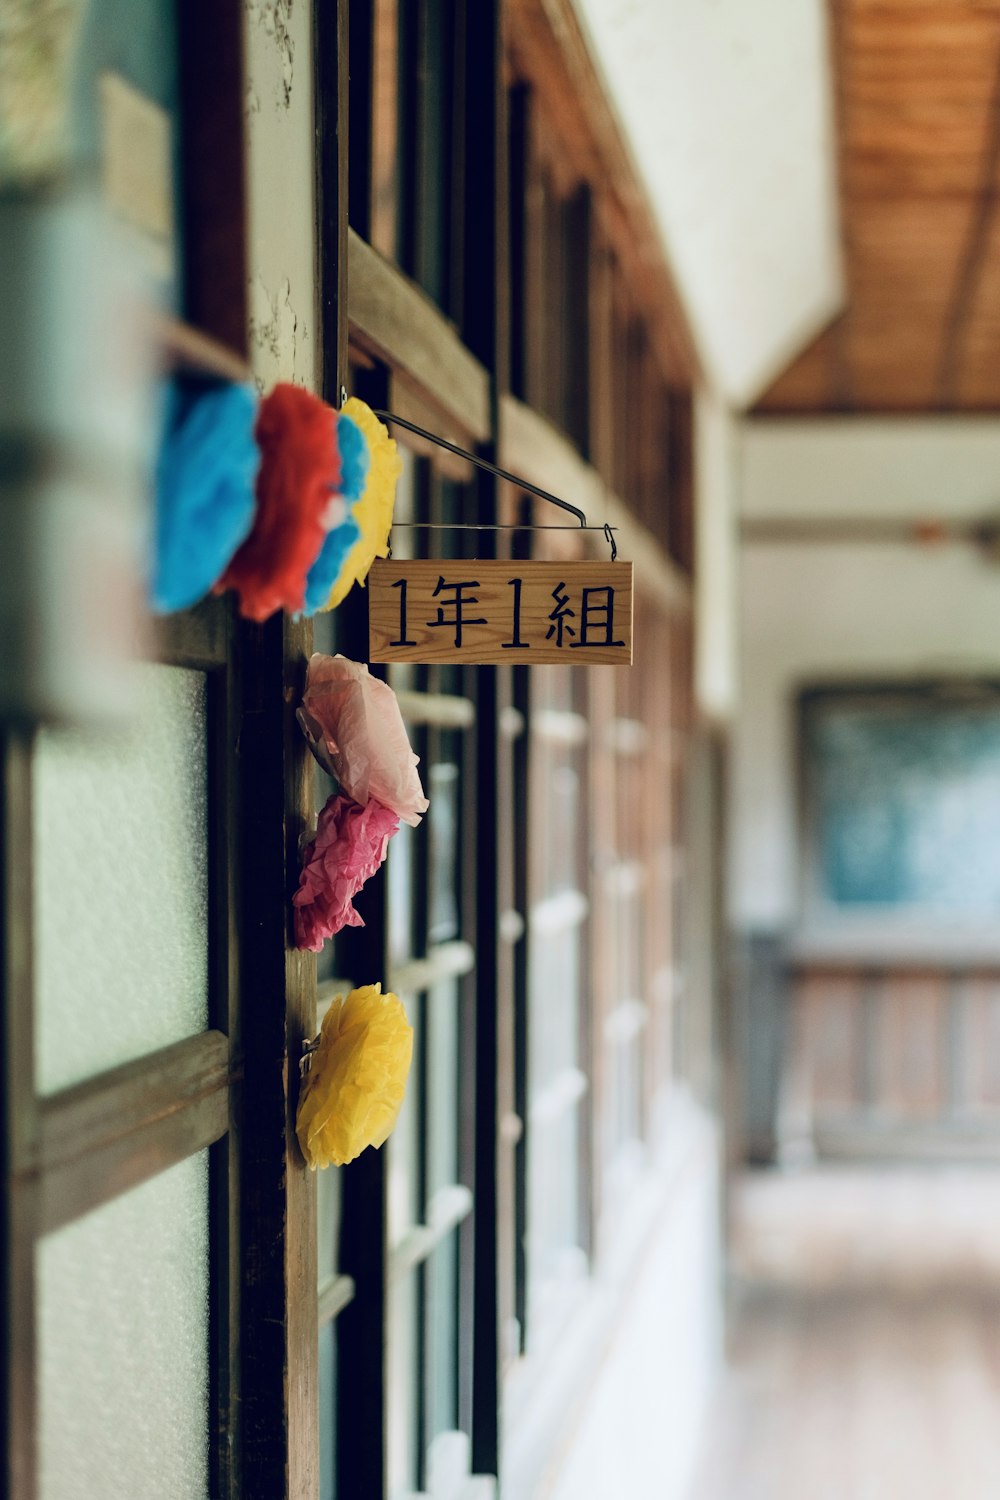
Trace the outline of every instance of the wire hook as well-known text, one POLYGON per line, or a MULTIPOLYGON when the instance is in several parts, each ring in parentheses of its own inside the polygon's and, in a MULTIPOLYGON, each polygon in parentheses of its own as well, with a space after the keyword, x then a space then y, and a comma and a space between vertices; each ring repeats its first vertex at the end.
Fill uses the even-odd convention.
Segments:
POLYGON ((575 516, 581 528, 585 528, 587 524, 586 515, 581 509, 543 489, 419 426, 390 412, 372 408, 375 416, 385 421, 394 423, 505 481, 531 493, 551 503, 575 516))
MULTIPOLYGON (((435 434, 420 426, 389 411, 372 408, 374 415, 384 421, 394 423, 431 443, 521 489, 527 491, 573 515, 582 530, 603 530, 611 550, 611 561, 616 562, 618 554, 613 526, 606 522, 602 528, 589 526, 585 514, 580 508, 518 476, 435 434)), ((464 526, 459 522, 448 527, 431 529, 483 529, 488 530, 519 529, 559 529, 542 527, 464 526)), ((341 406, 348 399, 346 387, 341 385, 341 406)), ((417 526, 430 523, 411 523, 406 524, 417 526)))

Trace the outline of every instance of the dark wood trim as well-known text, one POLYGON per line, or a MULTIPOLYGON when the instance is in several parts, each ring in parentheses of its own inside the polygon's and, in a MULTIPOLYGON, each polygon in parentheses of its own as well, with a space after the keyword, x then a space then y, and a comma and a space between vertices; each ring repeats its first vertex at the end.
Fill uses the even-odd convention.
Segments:
MULTIPOLYGON (((500 708, 500 668, 475 672, 477 758, 474 839, 478 857, 475 897, 476 1001, 473 1348, 471 1457, 473 1473, 500 1475, 500 1361, 498 1231, 499 1106, 498 1073, 504 966, 499 929, 502 894, 499 866, 500 708)), ((502 0, 480 0, 469 8, 465 40, 466 114, 466 166, 462 198, 466 210, 465 281, 468 291, 463 312, 463 337, 470 351, 493 373, 489 427, 493 438, 483 455, 495 461, 500 395, 509 385, 508 227, 507 128, 502 43, 502 0)), ((497 516, 497 484, 481 470, 476 477, 477 515, 497 516)))
MULTIPOLYGON (((338 1265, 341 1276, 352 1280, 355 1294, 338 1315, 336 1347, 336 1494, 343 1500, 385 1500, 387 1478, 386 1387, 387 1243, 386 1152, 368 1150, 341 1172, 341 1225, 338 1265)), ((366 260, 399 275, 348 228, 348 0, 337 0, 336 6, 318 7, 317 45, 318 86, 328 99, 319 121, 322 223, 323 395, 337 403, 340 385, 347 380, 348 273, 354 294, 359 296, 358 265, 366 260), (335 219, 328 217, 327 205, 339 204, 335 219), (329 108, 336 99, 336 116, 329 108)), ((386 924, 386 880, 384 867, 368 882, 357 903, 367 925, 345 932, 338 941, 338 963, 359 985, 381 980, 387 971, 386 924)), ((337 612, 337 646, 344 654, 363 662, 367 657, 367 596, 355 588, 337 612)), ((385 407, 389 387, 384 369, 358 371, 357 393, 377 407, 385 407)), ((312 1340, 315 1345, 320 1310, 317 1304, 312 1340)), ((392 335, 391 317, 385 331, 392 335)))
POLYGON ((293 713, 304 692, 306 664, 312 651, 311 621, 284 619, 284 678, 280 695, 283 712, 285 824, 285 887, 282 908, 286 921, 285 978, 285 1036, 284 1059, 286 1231, 285 1235, 286 1343, 289 1413, 287 1466, 289 1500, 314 1500, 319 1484, 317 1299, 318 1291, 316 1178, 302 1158, 295 1132, 299 1087, 299 1062, 305 1042, 316 1033, 316 963, 313 955, 294 948, 291 899, 298 884, 301 840, 314 819, 313 762, 293 713))
POLYGON ((209 1025, 228 1036, 230 1060, 229 1132, 209 1153, 210 1275, 210 1446, 213 1493, 223 1500, 236 1500, 241 1492, 241 1402, 239 1393, 241 1293, 240 1192, 242 1030, 237 915, 241 909, 239 788, 236 753, 241 729, 242 687, 235 608, 232 599, 212 601, 209 617, 221 635, 226 667, 208 678, 210 966, 209 1025))
POLYGON ((5 1121, 11 1171, 18 1171, 31 1158, 36 1146, 39 1128, 34 1085, 33 988, 34 984, 33 853, 32 732, 11 730, 5 742, 2 819, 3 841, 4 975, 5 1048, 8 1070, 5 1080, 5 1121))
MULTIPOLYGON (((337 1495, 345 1500, 383 1500, 386 1494, 386 1415, 385 1411, 387 1295, 385 1278, 387 1249, 386 1162, 384 1153, 367 1150, 343 1171, 340 1264, 355 1283, 355 1297, 337 1318, 337 1495)), ((370 913, 372 900, 364 908, 370 913)))
POLYGON ((0 934, 0 999, 3 1005, 2 1051, 4 1103, 2 1143, 5 1190, 2 1196, 3 1238, 0 1247, 3 1270, 2 1330, 3 1344, 2 1392, 6 1450, 1 1491, 13 1500, 32 1500, 36 1493, 36 1339, 34 1251, 35 1207, 33 1195, 11 1191, 12 1174, 35 1149, 38 1123, 34 1089, 33 1030, 33 983, 31 731, 8 730, 3 739, 3 785, 0 800, 0 889, 3 906, 0 934))
POLYGON ((290 948, 289 901, 298 873, 297 841, 310 814, 308 755, 294 722, 294 706, 300 699, 311 626, 276 617, 263 626, 242 626, 243 712, 239 749, 242 869, 240 944, 244 1071, 239 1127, 241 1134, 242 1341, 240 1346, 244 1492, 293 1500, 311 1500, 319 1480, 316 1411, 316 1287, 315 1184, 298 1151, 293 1132, 302 1041, 315 1030, 314 960, 290 948))
POLYGON ((592 201, 588 186, 582 183, 561 206, 561 226, 564 251, 562 297, 559 312, 559 329, 563 344, 563 425, 583 459, 590 460, 590 342, 587 315, 592 264, 592 201))
MULTIPOLYGON (((355 1282, 355 1297, 337 1319, 336 1429, 337 1433, 337 1500, 385 1500, 387 1483, 387 1436, 385 1403, 387 1372, 387 1152, 368 1150, 343 1170, 341 1180, 341 1233, 338 1269, 355 1282)), ((388 973, 386 869, 383 865, 356 900, 366 926, 345 930, 338 940, 338 961, 358 985, 379 981, 388 973)), ((367 660, 368 607, 366 594, 355 588, 338 611, 338 649, 355 660, 367 660)), ((386 371, 361 372, 359 394, 372 405, 381 406, 387 387, 386 371)), ((385 667, 375 667, 372 674, 385 677, 385 667)))
POLYGON ((183 298, 187 320, 239 356, 245 355, 247 330, 246 252, 246 172, 242 122, 244 94, 243 41, 243 6, 240 0, 219 0, 207 7, 199 0, 177 0, 179 90, 181 101, 181 167, 185 232, 183 238, 183 298))
POLYGON ((376 0, 355 0, 350 8, 348 44, 349 66, 348 97, 348 140, 349 150, 347 223, 368 243, 372 236, 373 155, 375 126, 374 111, 376 0))
MULTIPOLYGON (((243 1493, 243 1418, 241 1345, 242 1293, 241 1181, 243 1099, 239 1077, 242 1060, 240 961, 242 815, 238 751, 243 714, 242 651, 232 598, 207 600, 193 610, 155 622, 161 659, 209 670, 208 705, 210 936, 209 1024, 228 1038, 229 1086, 226 1096, 209 1096, 230 1129, 209 1151, 209 1265, 210 1269, 209 1414, 210 1483, 216 1500, 237 1500, 243 1493)), ((248 337, 244 9, 239 0, 223 0, 207 8, 196 0, 179 0, 177 13, 180 68, 184 323, 166 321, 160 332, 161 359, 181 373, 249 382, 248 337)))
POLYGON ((6 1466, 7 1500, 33 1500, 37 1493, 38 1475, 37 1433, 38 1427, 37 1352, 37 1282, 35 1266, 37 1233, 35 1196, 31 1191, 7 1193, 8 1237, 5 1292, 7 1305, 6 1333, 8 1445, 6 1466))
POLYGON ((182 666, 205 671, 225 667, 228 661, 231 616, 230 601, 211 598, 184 612, 156 617, 151 623, 151 646, 156 659, 166 664, 182 666))
POLYGON ((48 1234, 214 1143, 224 1135, 229 1125, 229 1043, 220 1033, 210 1031, 43 1100, 37 1161, 15 1177, 15 1192, 31 1177, 37 1197, 37 1233, 48 1234))
POLYGON ((1000 46, 995 59, 993 86, 986 114, 986 128, 981 159, 978 189, 971 205, 969 222, 946 313, 937 372, 937 399, 939 410, 953 410, 960 406, 961 367, 963 347, 981 278, 986 266, 998 204, 997 174, 1000 167, 1000 46))
POLYGON ((339 408, 340 392, 348 378, 348 328, 345 310, 348 304, 349 238, 349 60, 350 36, 348 0, 329 0, 314 7, 314 49, 316 116, 316 182, 318 267, 319 277, 321 391, 325 400, 339 408))
MULTIPOLYGON (((528 1091, 529 1069, 529 1024, 530 928, 526 919, 529 907, 529 827, 523 815, 515 820, 513 853, 515 906, 523 920, 523 931, 514 953, 512 1008, 513 1086, 514 1111, 521 1128, 514 1146, 513 1254, 514 1260, 514 1315, 518 1323, 519 1353, 526 1352, 528 1331, 528 1273, 527 1250, 528 1211, 528 1147, 530 1132, 528 1091)), ((514 808, 527 809, 530 783, 530 669, 515 667, 513 706, 521 713, 524 727, 514 746, 513 765, 514 808)), ((520 545, 527 556, 531 539, 523 535, 520 545)))

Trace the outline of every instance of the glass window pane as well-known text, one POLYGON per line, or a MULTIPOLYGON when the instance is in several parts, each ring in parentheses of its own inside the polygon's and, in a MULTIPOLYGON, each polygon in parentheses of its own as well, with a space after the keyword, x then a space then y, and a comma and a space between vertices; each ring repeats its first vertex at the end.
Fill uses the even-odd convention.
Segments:
POLYGON ((318 1245, 317 1264, 319 1285, 338 1273, 341 1194, 341 1172, 339 1168, 331 1167, 316 1173, 318 1245))
POLYGON ((389 1248, 397 1246, 411 1228, 422 1219, 422 1206, 419 1195, 420 1179, 419 1169, 421 1117, 419 1082, 423 1067, 422 1052, 425 1044, 421 1024, 422 1007, 413 996, 399 995, 414 1031, 414 1054, 403 1103, 396 1126, 387 1143, 388 1157, 387 1224, 389 1248))
POLYGON ((391 1500, 401 1500, 412 1495, 418 1484, 418 1320, 417 1272, 413 1271, 395 1281, 389 1291, 387 1355, 388 1369, 387 1409, 387 1451, 388 1489, 391 1500))
POLYGON ((429 992, 426 1010, 427 1026, 426 1155, 426 1192, 428 1199, 436 1192, 455 1183, 458 1177, 458 1135, 459 1019, 460 987, 456 980, 441 982, 429 992))
POLYGON ((428 775, 430 808, 427 814, 430 845, 429 874, 429 943, 442 942, 459 935, 458 880, 459 765, 451 762, 437 762, 430 767, 428 775))
POLYGON ((416 897, 415 856, 419 833, 408 825, 401 824, 397 833, 391 840, 387 857, 388 933, 389 961, 391 966, 406 963, 413 955, 413 935, 412 928, 413 910, 416 897))
POLYGON ((458 1303, 458 1235, 453 1231, 438 1245, 428 1259, 424 1273, 425 1308, 425 1404, 423 1447, 425 1455, 433 1440, 439 1434, 456 1428, 458 1419, 458 1348, 457 1325, 458 1303))
POLYGON ((195 1500, 208 1495, 208 1152, 201 1152, 42 1241, 37 1250, 39 1363, 39 1456, 42 1500, 105 1500, 111 1493, 135 1500, 195 1500))
POLYGON ((34 760, 34 888, 37 1014, 36 1081, 46 1094, 205 1029, 208 1012, 208 937, 206 679, 201 672, 150 663, 142 667, 135 727, 117 733, 43 730, 38 738, 34 760))

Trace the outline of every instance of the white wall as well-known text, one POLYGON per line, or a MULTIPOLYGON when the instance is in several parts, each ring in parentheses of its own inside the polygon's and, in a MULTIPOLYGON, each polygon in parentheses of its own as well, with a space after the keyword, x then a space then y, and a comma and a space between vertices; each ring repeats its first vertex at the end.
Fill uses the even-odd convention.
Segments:
MULTIPOLYGON (((718 1134, 711 1118, 677 1091, 669 1123, 669 1147, 654 1163, 644 1190, 632 1193, 629 1212, 646 1223, 638 1244, 599 1271, 593 1297, 605 1306, 608 1334, 582 1401, 567 1413, 566 1380, 548 1378, 531 1406, 551 1456, 543 1477, 530 1481, 515 1451, 506 1455, 502 1500, 682 1500, 690 1500, 689 1488, 705 1430, 710 1398, 721 1360, 722 1335, 719 1227, 718 1134), (656 1212, 648 1216, 644 1197, 656 1202, 656 1212)), ((514 1448, 523 1442, 533 1417, 525 1416, 510 1437, 514 1448)), ((593 1363, 593 1350, 576 1364, 593 1363)), ((623 1223, 618 1232, 631 1239, 623 1223)))
MULTIPOLYGON (((779 929, 794 921, 797 908, 794 699, 797 688, 826 679, 883 679, 1000 671, 1000 571, 963 542, 928 548, 905 544, 747 542, 743 543, 739 571, 740 699, 734 727, 730 813, 729 897, 732 918, 742 928, 779 929)), ((1000 422, 879 422, 841 419, 819 422, 745 422, 739 442, 740 510, 744 516, 977 516, 1000 508, 1000 422)))
POLYGON ((738 563, 736 519, 736 423, 722 402, 702 390, 696 393, 694 412, 695 464, 695 645, 694 688, 698 707, 710 720, 726 720, 734 710, 737 688, 738 662, 737 654, 736 581, 738 563))
POLYGON ((889 419, 831 417, 810 419, 753 420, 741 422, 738 451, 740 515, 751 517, 837 516, 852 517, 872 515, 914 519, 980 516, 992 512, 1000 516, 1000 421, 985 418, 889 419))
POLYGON ((650 197, 709 378, 737 407, 749 403, 838 310, 842 297, 829 48, 824 0, 576 0, 576 5, 650 197))

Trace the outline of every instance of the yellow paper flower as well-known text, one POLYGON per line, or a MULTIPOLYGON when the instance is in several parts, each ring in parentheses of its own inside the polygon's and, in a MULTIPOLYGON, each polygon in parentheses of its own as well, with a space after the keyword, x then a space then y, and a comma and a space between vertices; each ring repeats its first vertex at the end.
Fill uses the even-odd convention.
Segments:
POLYGON ((392 522, 396 485, 403 466, 394 440, 390 437, 387 429, 364 402, 351 396, 341 408, 362 430, 368 442, 370 463, 364 491, 352 510, 352 517, 360 529, 361 535, 348 552, 325 607, 326 611, 336 607, 348 593, 355 581, 363 585, 375 558, 389 556, 389 534, 392 522))
POLYGON ((352 990, 347 996, 337 996, 324 1017, 317 1046, 301 1089, 295 1130, 304 1156, 311 1168, 347 1164, 369 1146, 381 1147, 395 1126, 402 1104, 412 1056, 413 1032, 401 1002, 393 993, 382 994, 380 983, 352 990))

